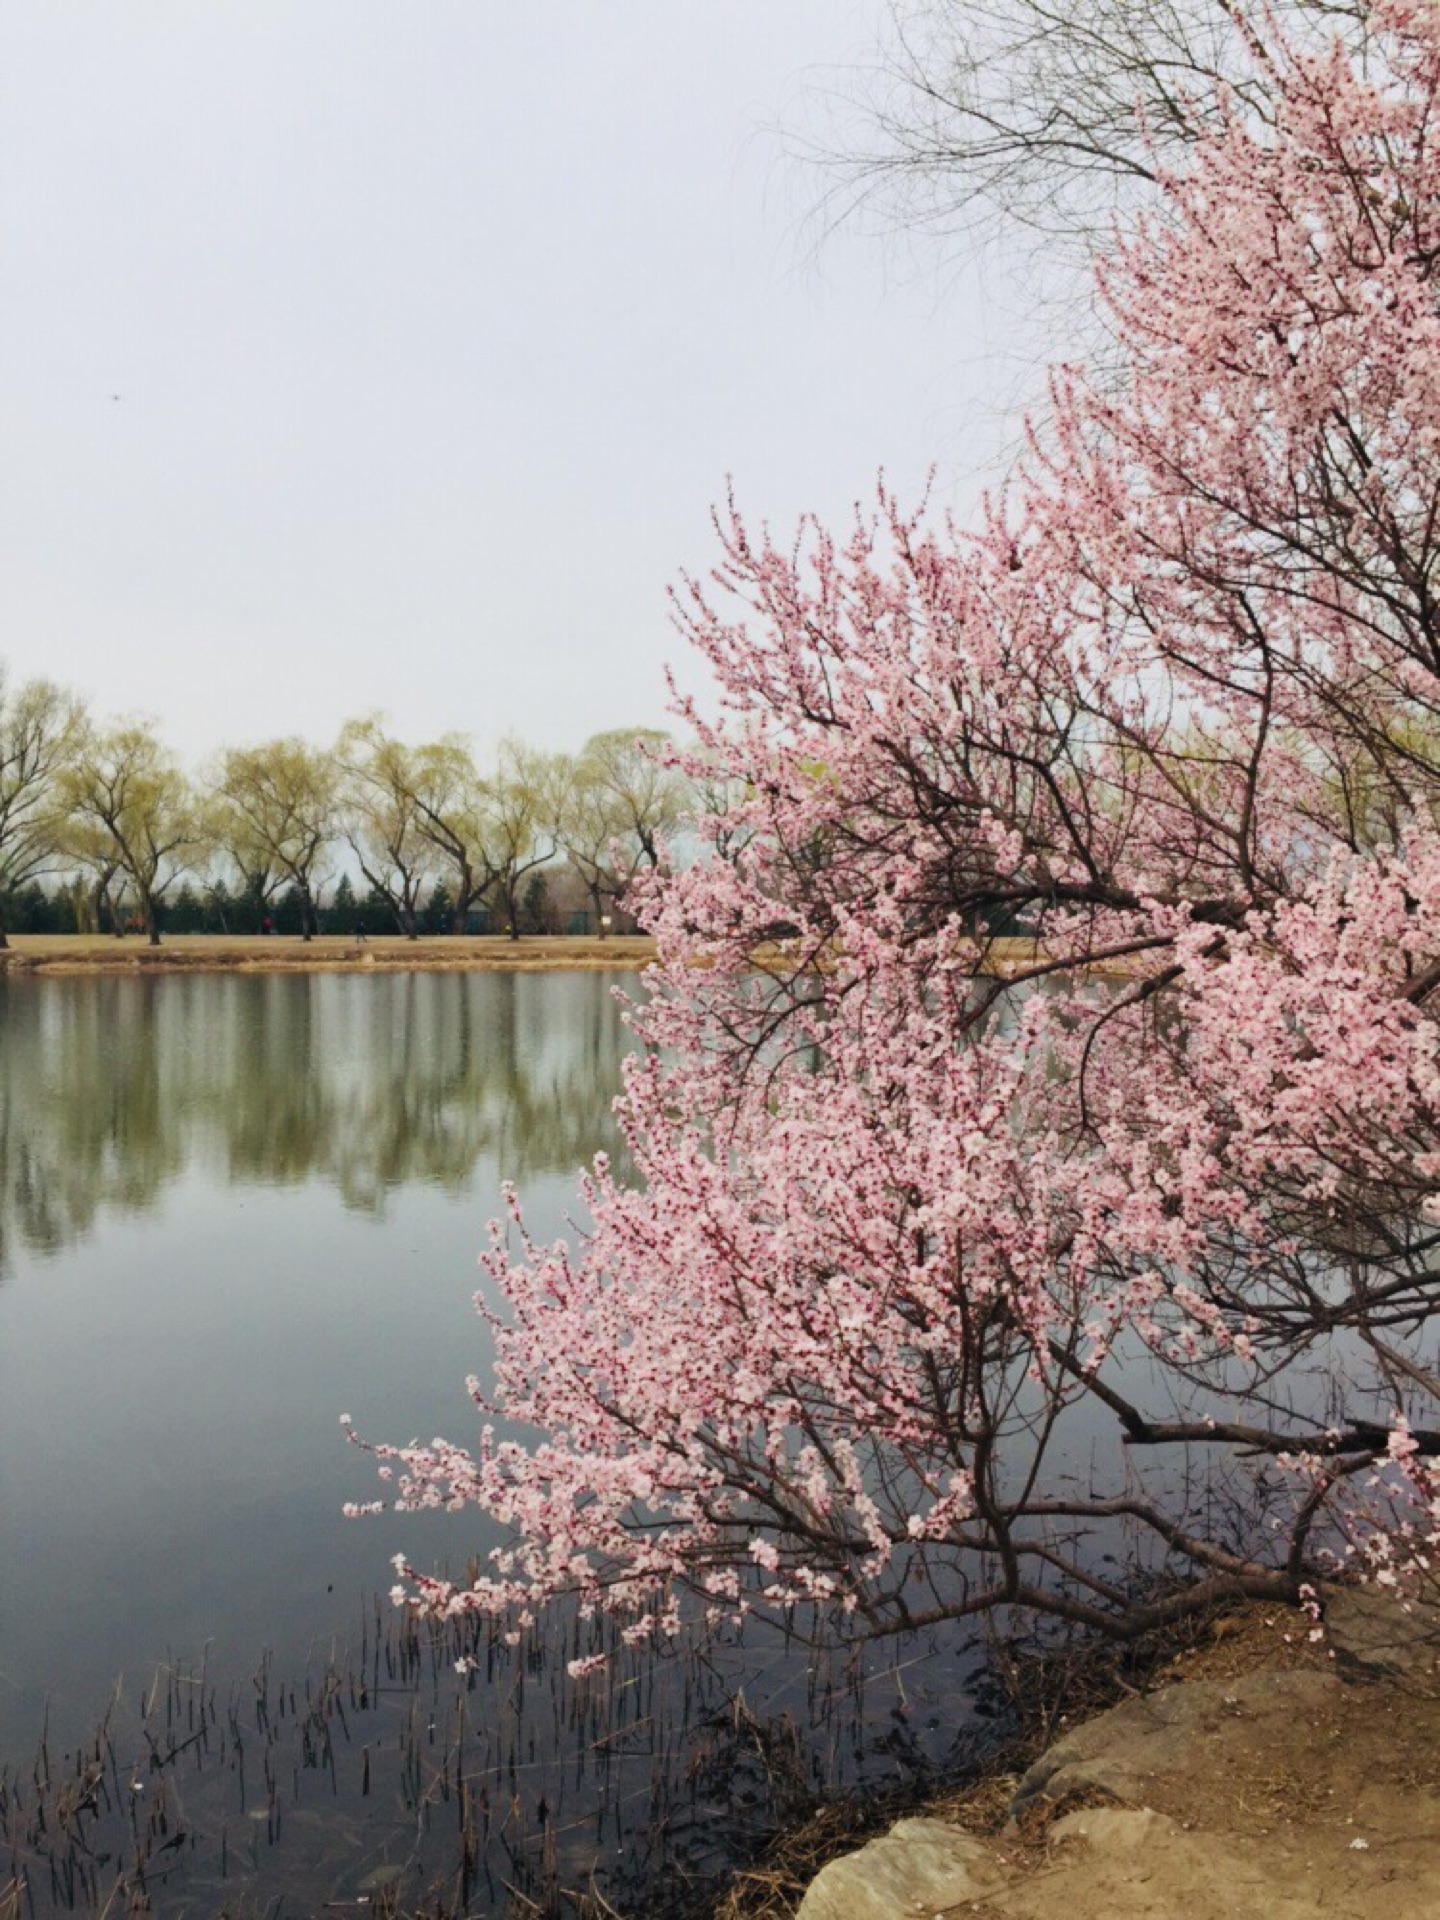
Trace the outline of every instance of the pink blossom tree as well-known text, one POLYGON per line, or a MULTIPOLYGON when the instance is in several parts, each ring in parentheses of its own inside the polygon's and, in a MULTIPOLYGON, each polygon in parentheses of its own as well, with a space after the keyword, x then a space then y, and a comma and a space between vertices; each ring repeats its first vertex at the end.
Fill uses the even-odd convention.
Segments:
POLYGON ((812 524, 786 545, 728 513, 716 576, 676 597, 679 620, 719 683, 719 717, 677 703, 698 744, 681 760, 727 803, 699 822, 712 856, 654 883, 646 912, 660 950, 619 1109, 637 1173, 622 1184, 600 1160, 584 1189, 591 1224, 579 1244, 532 1245, 517 1204, 485 1259, 503 1293, 494 1384, 471 1387, 481 1408, 541 1437, 382 1449, 404 1505, 480 1506, 514 1530, 478 1581, 458 1587, 406 1568, 410 1599, 439 1610, 529 1613, 560 1594, 622 1613, 632 1638, 676 1628, 685 1593, 729 1615, 821 1605, 870 1635, 1018 1604, 1126 1635, 1229 1595, 1297 1598, 1319 1519, 1394 1446, 1402 1411, 1406 1460, 1440 1455, 1427 1331, 1440 1283, 1440 221, 1440 12, 1425 0, 1375 0, 1367 62, 1291 44, 1259 14, 1236 28, 1269 115, 1236 111, 1163 180, 1163 204, 1104 259, 1098 293, 1117 354, 1103 381, 1062 366, 1023 476, 971 534, 883 500, 843 541, 812 524))

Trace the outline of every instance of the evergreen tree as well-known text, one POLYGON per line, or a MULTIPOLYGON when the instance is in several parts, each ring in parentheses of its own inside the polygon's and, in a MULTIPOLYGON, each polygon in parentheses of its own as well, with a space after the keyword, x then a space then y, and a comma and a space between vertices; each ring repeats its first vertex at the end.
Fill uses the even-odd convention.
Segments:
POLYGON ((204 932, 206 927, 206 909, 190 882, 185 881, 171 906, 169 917, 170 930, 178 934, 195 934, 204 932))
POLYGON ((354 889, 349 875, 342 873, 329 907, 323 910, 322 922, 328 932, 340 935, 350 935, 356 931, 358 923, 358 911, 354 889))
POLYGON ((453 897, 444 880, 436 882, 422 917, 424 931, 428 934, 443 934, 453 931, 455 908, 453 897))
POLYGON ((302 935, 306 926, 306 905, 304 896, 298 886, 293 883, 287 887, 274 904, 271 915, 275 932, 284 935, 302 935))

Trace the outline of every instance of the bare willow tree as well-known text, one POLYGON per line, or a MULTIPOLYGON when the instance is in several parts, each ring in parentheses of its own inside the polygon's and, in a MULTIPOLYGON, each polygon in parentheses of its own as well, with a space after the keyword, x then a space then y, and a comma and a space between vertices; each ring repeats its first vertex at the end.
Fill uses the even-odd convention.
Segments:
MULTIPOLYGON (((1085 254, 1110 231, 1116 217, 1150 195, 1160 168, 1219 124, 1224 102, 1261 122, 1272 112, 1273 95, 1251 55, 1253 38, 1231 0, 895 0, 890 1, 888 30, 873 68, 841 88, 854 134, 827 134, 806 150, 833 171, 832 213, 868 204, 893 223, 950 238, 1019 227, 1045 246, 1085 254)), ((1275 0, 1272 10, 1291 38, 1338 36, 1358 50, 1367 32, 1361 0, 1275 0)))

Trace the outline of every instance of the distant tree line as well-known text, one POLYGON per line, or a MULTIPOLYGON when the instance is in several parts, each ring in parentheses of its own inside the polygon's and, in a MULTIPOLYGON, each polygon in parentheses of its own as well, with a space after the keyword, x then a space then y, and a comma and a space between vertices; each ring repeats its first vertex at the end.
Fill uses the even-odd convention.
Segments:
POLYGON ((0 669, 0 948, 10 932, 141 932, 157 945, 163 929, 178 933, 398 934, 493 933, 508 935, 625 930, 634 925, 624 905, 637 874, 660 865, 696 796, 667 758, 667 735, 644 729, 597 733, 574 753, 547 753, 509 737, 483 767, 465 737, 455 732, 417 745, 397 739, 379 714, 350 721, 328 748, 292 736, 221 751, 192 776, 144 720, 97 723, 77 697, 43 678, 14 685, 0 669))

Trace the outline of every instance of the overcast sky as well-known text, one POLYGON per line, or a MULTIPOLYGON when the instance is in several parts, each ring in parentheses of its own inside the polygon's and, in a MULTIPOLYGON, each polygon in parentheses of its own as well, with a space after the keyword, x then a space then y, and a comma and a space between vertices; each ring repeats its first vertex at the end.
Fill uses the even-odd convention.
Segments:
POLYGON ((964 506, 999 446, 989 315, 970 273, 914 274, 875 236, 845 229, 815 252, 812 213, 824 184, 786 157, 772 129, 807 119, 806 95, 873 51, 886 9, 876 0, 109 0, 0 5, 0 653, 20 678, 41 672, 77 687, 102 712, 149 712, 186 756, 294 730, 327 740, 347 715, 382 707, 411 739, 458 727, 486 744, 512 728, 545 746, 573 746, 598 727, 663 722, 663 662, 687 666, 666 614, 666 584, 714 558, 709 510, 732 473, 743 506, 786 527, 804 507, 838 518, 885 473, 908 497, 937 462, 942 500, 964 506))

